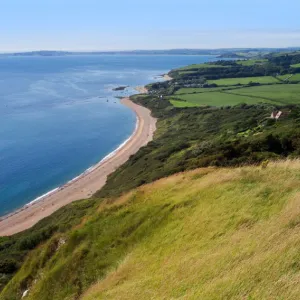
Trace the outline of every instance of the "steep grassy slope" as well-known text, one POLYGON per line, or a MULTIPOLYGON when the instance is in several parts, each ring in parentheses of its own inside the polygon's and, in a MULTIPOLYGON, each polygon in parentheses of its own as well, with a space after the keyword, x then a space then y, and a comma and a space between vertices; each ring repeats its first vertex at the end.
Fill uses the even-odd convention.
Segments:
POLYGON ((79 223, 84 216, 94 209, 103 198, 112 197, 114 198, 139 186, 182 171, 211 166, 238 166, 246 164, 256 164, 268 159, 283 159, 289 157, 298 157, 300 153, 300 110, 298 106, 282 108, 290 113, 278 122, 266 119, 274 108, 267 105, 251 106, 243 105, 235 107, 221 109, 209 108, 199 108, 181 109, 173 108, 167 99, 157 101, 157 97, 149 96, 134 96, 135 101, 150 108, 158 119, 155 140, 144 147, 126 163, 110 176, 106 185, 95 197, 92 201, 81 201, 67 206, 41 222, 31 229, 11 237, 0 238, 0 292, 19 269, 22 265, 28 253, 34 249, 40 244, 46 242, 56 233, 65 233, 73 226, 79 223))
POLYGON ((0 299, 19 299, 24 291, 29 288, 29 294, 25 299, 144 299, 299 299, 300 295, 300 174, 300 161, 295 161, 270 163, 267 167, 247 167, 231 169, 204 168, 176 175, 139 188, 113 202, 98 203, 98 208, 86 216, 82 223, 68 233, 61 233, 32 252, 21 269, 0 295, 0 299))

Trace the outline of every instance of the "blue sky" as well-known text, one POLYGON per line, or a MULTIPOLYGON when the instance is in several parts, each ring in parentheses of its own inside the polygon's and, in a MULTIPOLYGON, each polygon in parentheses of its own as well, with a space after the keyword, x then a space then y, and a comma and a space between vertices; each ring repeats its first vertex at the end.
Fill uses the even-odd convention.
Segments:
POLYGON ((261 47, 277 47, 300 46, 300 0, 294 0, 253 0, 249 1, 235 0, 151 0, 15 0, 0 0, 0 52, 48 49, 53 50, 82 50, 86 51, 97 50, 157 49, 184 48, 261 47))

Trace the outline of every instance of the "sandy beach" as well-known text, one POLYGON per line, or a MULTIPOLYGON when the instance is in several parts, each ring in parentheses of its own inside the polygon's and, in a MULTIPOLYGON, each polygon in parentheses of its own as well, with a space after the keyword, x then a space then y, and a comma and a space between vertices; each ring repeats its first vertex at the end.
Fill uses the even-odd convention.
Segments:
POLYGON ((144 107, 138 105, 129 100, 129 98, 125 98, 120 101, 135 112, 137 116, 137 125, 134 133, 129 139, 110 156, 93 167, 93 168, 77 177, 77 178, 37 201, 28 205, 9 215, 2 217, 0 223, 0 236, 8 236, 22 231, 31 227, 44 218, 50 215, 60 208, 72 202, 77 200, 90 198, 96 192, 103 187, 106 182, 107 176, 113 172, 128 160, 130 156, 134 154, 143 146, 153 139, 153 135, 156 129, 156 119, 151 116, 150 110, 144 107))

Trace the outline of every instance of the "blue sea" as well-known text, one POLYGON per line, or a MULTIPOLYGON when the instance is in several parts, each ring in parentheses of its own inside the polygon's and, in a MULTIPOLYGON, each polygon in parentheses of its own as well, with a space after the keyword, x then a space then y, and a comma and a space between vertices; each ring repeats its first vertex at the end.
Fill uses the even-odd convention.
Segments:
POLYGON ((98 162, 115 149, 133 133, 136 120, 135 114, 128 108, 120 104, 116 96, 125 96, 135 93, 134 87, 160 80, 159 75, 166 73, 171 69, 190 64, 216 60, 211 56, 161 56, 107 55, 99 56, 88 55, 84 56, 59 56, 53 57, 31 56, 0 56, 0 216, 7 214, 55 188, 67 182, 98 162), (124 91, 112 91, 119 86, 130 86, 124 91))

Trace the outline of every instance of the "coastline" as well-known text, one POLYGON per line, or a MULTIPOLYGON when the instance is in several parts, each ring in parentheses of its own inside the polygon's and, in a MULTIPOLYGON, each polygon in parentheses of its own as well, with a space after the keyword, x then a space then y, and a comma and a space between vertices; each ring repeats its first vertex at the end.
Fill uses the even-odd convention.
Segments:
POLYGON ((148 94, 148 89, 144 86, 137 86, 136 88, 135 86, 135 90, 141 94, 148 94))
POLYGON ((50 215, 62 207, 70 203, 78 200, 90 198, 105 185, 107 177, 128 160, 130 156, 134 154, 142 147, 152 140, 156 127, 156 119, 151 116, 150 110, 134 103, 128 98, 122 98, 121 103, 134 111, 137 117, 136 127, 132 135, 116 149, 105 157, 98 163, 85 171, 64 185, 53 190, 33 200, 29 203, 18 210, 0 218, 0 236, 9 236, 27 229, 31 227, 44 218, 50 215))
POLYGON ((163 78, 165 81, 169 81, 173 79, 173 78, 168 75, 169 74, 165 74, 164 73, 163 78))

